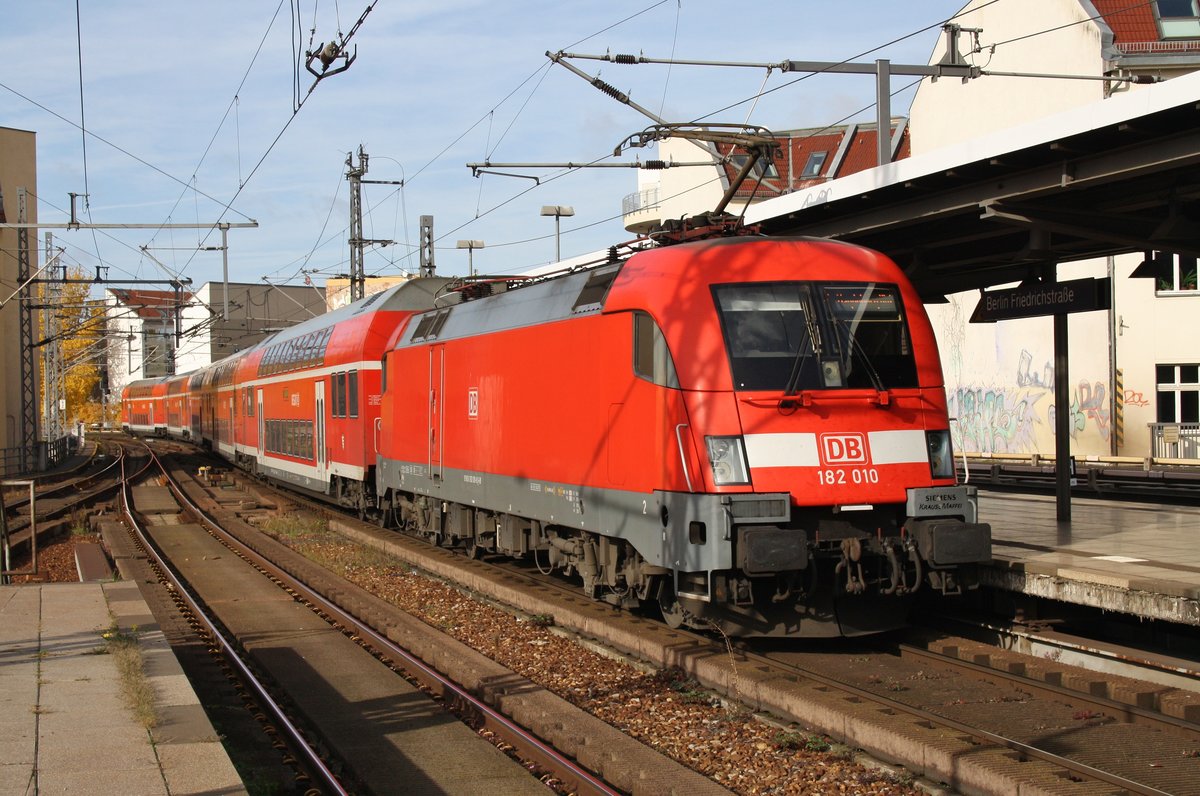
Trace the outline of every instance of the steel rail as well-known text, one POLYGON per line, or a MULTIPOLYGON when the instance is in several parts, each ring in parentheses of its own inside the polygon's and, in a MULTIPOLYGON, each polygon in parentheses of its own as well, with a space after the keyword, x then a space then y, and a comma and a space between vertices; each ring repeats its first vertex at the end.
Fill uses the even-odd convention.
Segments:
MULTIPOLYGON (((746 650, 743 646, 737 653, 755 661, 851 694, 857 697, 929 722, 952 728, 961 733, 1020 753, 1037 760, 1055 765, 1077 774, 1125 789, 1129 793, 1144 796, 1171 796, 1171 794, 1038 748, 1014 739, 945 717, 843 682, 831 677, 746 650)), ((510 576, 522 578, 541 587, 548 587, 576 597, 578 592, 571 586, 546 578, 536 578, 519 568, 500 564, 491 564, 501 568, 510 576)), ((711 641, 707 637, 678 628, 675 632, 696 636, 696 640, 711 641)), ((329 507, 306 498, 302 499, 311 505, 328 511, 329 507)), ((1094 698, 1067 690, 1067 695, 1090 699, 1094 698)))
POLYGON ((802 667, 784 663, 761 654, 745 652, 741 652, 749 660, 786 671, 791 675, 808 679, 853 695, 859 698, 940 726, 951 728, 962 734, 1014 751, 1031 758, 1060 767, 1075 774, 1120 788, 1129 793, 1144 796, 1173 796, 1168 793, 1152 787, 1056 754, 1020 741, 914 706, 838 680, 802 667))
POLYGON ((1124 719, 1127 723, 1147 726, 1181 735, 1191 740, 1200 740, 1200 727, 1196 723, 1104 697, 1038 680, 1021 674, 961 659, 942 653, 901 643, 899 647, 902 658, 913 658, 931 663, 936 666, 957 670, 975 679, 1002 680, 1033 694, 1051 698, 1067 704, 1083 704, 1124 719))
MULTIPOLYGON (((84 488, 82 485, 99 479, 117 466, 124 455, 124 448, 118 446, 118 452, 114 460, 96 472, 68 481, 41 489, 36 492, 37 499, 41 500, 73 488, 77 490, 84 488)), ((29 504, 29 498, 21 497, 11 501, 6 501, 6 507, 10 510, 16 509, 29 504)), ((94 461, 99 449, 98 444, 91 457, 76 469, 81 469, 94 461)), ((65 473, 57 473, 54 475, 62 475, 65 473)), ((37 481, 36 477, 31 480, 37 481)))
MULTIPOLYGON (((292 748, 298 750, 304 758, 304 767, 321 781, 320 786, 325 792, 346 795, 350 793, 325 763, 297 725, 292 721, 261 680, 256 676, 232 642, 177 571, 171 566, 163 552, 145 531, 145 527, 137 519, 133 508, 131 478, 123 477, 121 494, 123 511, 138 541, 152 558, 165 579, 169 582, 176 595, 186 603, 188 609, 203 626, 210 638, 216 643, 224 657, 236 670, 243 683, 251 690, 259 704, 266 708, 277 728, 281 728, 290 740, 292 748)), ((176 497, 180 497, 180 491, 168 471, 151 448, 143 442, 150 455, 150 461, 134 478, 139 477, 156 464, 167 479, 176 497)))
POLYGON ((235 538, 185 494, 173 477, 166 473, 173 492, 206 527, 251 564, 286 582, 287 588, 318 607, 318 611, 327 615, 326 620, 342 627, 344 631, 383 657, 397 660, 406 672, 465 712, 469 709, 486 729, 502 734, 506 742, 512 744, 523 758, 537 763, 550 772, 573 793, 603 796, 616 796, 621 793, 588 770, 433 668, 391 640, 272 563, 267 558, 235 538))
MULTIPOLYGON (((114 461, 99 472, 40 492, 36 491, 36 479, 19 482, 29 485, 28 496, 12 502, 0 500, 3 515, 0 533, 3 549, 0 553, 0 577, 5 583, 12 576, 35 576, 38 572, 38 536, 42 533, 51 534, 47 531, 38 529, 38 521, 59 517, 80 504, 95 500, 109 492, 117 492, 122 481, 116 477, 111 484, 69 498, 60 505, 39 509, 35 501, 79 484, 98 479, 123 461, 125 452, 123 447, 118 446, 118 454, 114 461), (17 549, 25 546, 29 547, 30 568, 18 570, 11 567, 11 559, 17 549), (29 511, 26 515, 19 510, 27 507, 29 511)), ((19 483, 5 481, 5 486, 19 483)), ((57 524, 50 524, 50 528, 57 529, 57 524)))

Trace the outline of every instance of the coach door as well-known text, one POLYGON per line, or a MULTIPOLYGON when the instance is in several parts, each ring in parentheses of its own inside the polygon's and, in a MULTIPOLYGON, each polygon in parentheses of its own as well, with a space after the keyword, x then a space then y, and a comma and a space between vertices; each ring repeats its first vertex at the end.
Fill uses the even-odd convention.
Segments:
POLYGON ((442 477, 442 465, 444 422, 444 389, 445 385, 444 368, 445 360, 444 345, 430 346, 428 426, 428 470, 433 481, 440 481, 442 477))
POLYGON ((263 391, 259 387, 256 392, 257 424, 257 451, 260 458, 264 452, 265 438, 265 423, 263 413, 263 391))
POLYGON ((328 476, 328 467, 326 441, 325 383, 325 379, 318 379, 315 383, 315 417, 314 436, 316 471, 316 476, 323 484, 327 484, 328 476))

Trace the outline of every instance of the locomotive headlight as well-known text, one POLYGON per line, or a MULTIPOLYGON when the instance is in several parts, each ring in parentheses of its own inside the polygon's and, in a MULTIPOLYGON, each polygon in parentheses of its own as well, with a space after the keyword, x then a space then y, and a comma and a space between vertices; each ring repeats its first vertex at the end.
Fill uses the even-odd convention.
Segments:
POLYGON ((949 430, 926 431, 927 446, 932 477, 936 479, 955 478, 955 470, 949 430))
POLYGON ((749 470, 746 460, 742 438, 738 436, 706 436, 705 440, 713 476, 713 483, 718 486, 742 484, 750 484, 749 470))

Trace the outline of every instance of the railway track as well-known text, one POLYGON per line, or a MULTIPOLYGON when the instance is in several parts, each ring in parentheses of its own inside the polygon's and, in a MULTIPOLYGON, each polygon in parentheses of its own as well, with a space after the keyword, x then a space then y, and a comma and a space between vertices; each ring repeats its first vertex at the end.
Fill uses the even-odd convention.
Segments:
MULTIPOLYGON (((575 586, 550 584, 517 567, 501 568, 347 519, 332 522, 356 544, 369 545, 536 616, 553 616, 553 624, 573 629, 640 658, 685 672, 669 684, 702 701, 692 690, 707 686, 793 725, 776 732, 803 738, 810 747, 822 732, 967 793, 988 793, 1034 786, 1051 793, 1200 793, 1191 783, 1200 781, 1195 707, 1175 705, 1184 721, 1157 720, 1140 714, 1137 704, 1163 698, 1165 688, 1141 689, 1134 684, 1100 685, 1111 681, 1051 661, 943 639, 939 658, 911 649, 878 650, 849 641, 808 655, 807 663, 776 650, 768 656, 742 646, 731 654, 720 642, 644 621, 580 598, 575 586), (995 661, 996 668, 964 671, 953 658, 995 661), (1117 699, 1091 700, 1088 694, 1103 690, 1117 699), (1014 682, 1006 676, 1022 670, 1027 679, 1014 682), (1128 750, 1119 758, 1105 751, 1128 750)), ((345 583, 335 589, 335 599, 377 625, 379 616, 395 609, 345 583)), ((740 754, 733 741, 721 740, 744 763, 749 781, 756 777, 755 749, 740 754)), ((615 723, 627 729, 641 721, 625 716, 615 723)), ((506 689, 484 685, 494 699, 506 689)), ((385 636, 397 634, 395 627, 383 622, 385 636)), ((303 569, 310 565, 293 560, 288 567, 303 569)), ((756 789, 726 783, 745 793, 756 789)), ((305 503, 292 496, 280 500, 305 503)), ((731 726, 727 715, 718 723, 731 726)), ((319 503, 310 510, 326 511, 319 503)))
POLYGON ((4 554, 3 567, 9 575, 33 575, 36 571, 36 554, 39 544, 44 546, 48 539, 62 533, 77 521, 74 515, 115 494, 120 486, 125 448, 119 444, 106 443, 94 446, 90 455, 75 468, 46 477, 5 482, 21 486, 5 486, 2 525, 0 529, 0 541, 4 554))
MULTIPOLYGON (((251 564, 260 578, 288 591, 287 602, 311 609, 328 632, 306 625, 303 631, 293 630, 287 643, 271 644, 263 640, 279 627, 277 614, 268 628, 248 629, 245 609, 230 608, 230 603, 261 605, 274 598, 251 596, 246 575, 214 575, 218 562, 235 557, 212 551, 215 542, 182 541, 183 529, 192 537, 198 530, 191 524, 163 520, 169 513, 161 503, 163 487, 139 487, 128 492, 134 507, 150 499, 152 508, 132 512, 156 514, 153 523, 141 523, 148 548, 160 548, 167 558, 186 561, 171 578, 178 593, 203 592, 205 583, 223 588, 225 595, 197 594, 188 600, 190 611, 204 617, 205 633, 226 635, 236 625, 238 639, 218 642, 227 655, 236 654, 247 662, 237 667, 245 672, 261 671, 270 659, 303 660, 305 669, 314 668, 322 658, 332 666, 316 684, 301 684, 292 666, 270 667, 276 687, 253 687, 257 702, 267 706, 277 687, 284 692, 290 709, 270 721, 280 733, 288 732, 284 716, 300 716, 292 743, 317 744, 347 775, 355 789, 378 793, 394 788, 395 779, 418 754, 414 749, 387 752, 388 736, 404 735, 411 744, 415 726, 398 733, 397 726, 414 724, 383 705, 404 703, 403 713, 421 714, 410 702, 420 696, 370 698, 371 710, 332 711, 331 704, 361 702, 368 678, 398 681, 397 669, 442 705, 449 705, 480 734, 513 753, 563 793, 614 793, 618 790, 499 711, 469 689, 451 681, 396 644, 389 636, 424 636, 430 631, 384 620, 380 632, 348 614, 322 592, 335 591, 343 601, 348 594, 346 585, 302 561, 293 560, 284 567, 270 561, 261 548, 274 546, 261 533, 239 525, 228 508, 200 509, 201 490, 196 483, 170 484, 184 511, 218 536, 226 550, 236 552, 240 570, 251 564), (377 674, 369 675, 350 669, 348 645, 370 660, 377 674), (323 705, 304 704, 308 693, 327 693, 323 705), (349 690, 357 696, 330 700, 327 692, 349 690), (297 636, 321 636, 319 645, 295 641, 297 636), (253 549, 240 540, 248 533, 259 537, 253 549), (230 583, 237 583, 237 599, 228 595, 230 583), (293 577, 296 569, 306 570, 303 578, 293 577)), ((473 792, 479 781, 491 781, 506 792, 544 792, 544 785, 504 757, 526 784, 508 782, 487 771, 470 776, 480 765, 493 766, 462 739, 440 742, 437 749, 427 750, 429 768, 465 768, 437 786, 443 792, 473 792)), ((614 759, 600 761, 609 775, 620 767, 638 777, 659 767, 658 760, 639 760, 615 747, 605 751, 614 759)), ((519 677, 489 670, 485 691, 494 702, 519 684, 519 677)), ((306 764, 315 779, 325 777, 316 761, 324 756, 312 751, 306 764)), ((445 724, 445 708, 430 702, 429 714, 433 724, 445 724)), ((697 776, 694 789, 698 793, 719 791, 697 776)), ((275 544, 269 559, 288 558, 288 551, 275 544)), ((552 715, 538 719, 544 724, 571 725, 552 715)), ((321 789, 337 792, 334 783, 342 779, 335 773, 333 782, 322 782, 321 789)), ((687 782, 687 771, 673 772, 668 765, 666 774, 687 782)), ((412 776, 426 778, 438 776, 413 769, 412 776)), ((457 724, 468 738, 476 739, 474 732, 457 724)), ((462 660, 462 653, 437 653, 462 660)), ((583 755, 597 756, 603 745, 583 755)), ((550 703, 542 698, 540 710, 546 711, 550 703)))
MULTIPOLYGON (((465 578, 473 588, 532 612, 550 611, 558 624, 574 627, 617 648, 661 664, 684 666, 700 683, 780 717, 826 733, 965 792, 990 793, 1004 780, 1064 793, 1136 793, 1147 794, 1200 792, 1200 731, 1191 694, 1117 677, 1113 678, 1027 656, 970 648, 971 663, 956 660, 968 647, 943 642, 941 656, 911 646, 883 652, 847 643, 829 653, 756 653, 750 645, 739 645, 733 661, 710 639, 676 631, 639 629, 634 641, 627 620, 610 614, 602 624, 583 608, 573 585, 554 584, 514 566, 507 566, 493 590, 478 576, 465 578), (1156 711, 1138 707, 1156 700, 1166 708, 1156 711), (644 637, 666 631, 667 639, 654 643, 644 637), (997 661, 996 667, 985 668, 974 659, 997 661), (532 602, 520 595, 537 594, 532 602), (548 591, 558 596, 547 602, 548 591)), ((348 520, 336 524, 357 541, 389 548, 385 535, 348 520)), ((434 567, 446 577, 455 577, 451 570, 434 567)))
MULTIPOLYGON (((755 651, 761 644, 739 643, 737 657, 754 670, 757 682, 783 677, 792 687, 810 686, 854 706, 847 714, 828 713, 803 701, 784 700, 769 706, 773 714, 797 721, 967 792, 992 793, 986 782, 958 779, 953 762, 938 763, 946 738, 967 739, 973 755, 984 755, 989 747, 1033 769, 1028 776, 1016 780, 1060 782, 1064 789, 1052 788, 1049 792, 1160 794, 1200 793, 1200 691, 1168 686, 1118 674, 1108 674, 954 637, 936 636, 925 647, 894 642, 846 642, 827 652, 755 651), (879 727, 860 733, 853 716, 866 710, 886 717, 888 724, 912 725, 931 737, 913 744, 877 743, 879 727), (829 715, 827 724, 814 717, 829 715)), ((752 692, 733 675, 734 697, 752 692)), ((560 585, 565 597, 572 587, 560 585)))
MULTIPOLYGON (((1001 651, 943 639, 927 649, 901 643, 894 650, 834 656, 786 652, 747 656, 750 664, 760 659, 796 677, 840 691, 859 708, 883 715, 922 736, 931 751, 948 738, 970 746, 977 757, 992 754, 999 775, 1010 761, 1028 769, 1023 776, 1029 782, 1060 782, 1053 792, 1161 794, 1200 793, 1200 725, 1168 714, 1171 709, 1184 713, 1178 701, 1172 705, 1170 690, 1001 651), (1154 696, 1163 697, 1157 709, 1150 708, 1154 696)), ((989 792, 984 781, 950 781, 970 791, 989 792)), ((949 773, 955 768, 950 758, 938 762, 936 752, 925 759, 949 773)))

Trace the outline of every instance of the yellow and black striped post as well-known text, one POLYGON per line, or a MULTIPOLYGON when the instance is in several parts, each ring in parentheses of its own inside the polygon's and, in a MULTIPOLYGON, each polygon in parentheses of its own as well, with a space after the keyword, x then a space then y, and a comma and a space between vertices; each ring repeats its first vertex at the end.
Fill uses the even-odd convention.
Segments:
POLYGON ((1122 455, 1124 444, 1124 408, 1125 398, 1123 386, 1123 370, 1118 367, 1115 371, 1114 394, 1115 401, 1113 422, 1114 438, 1114 455, 1122 455))

